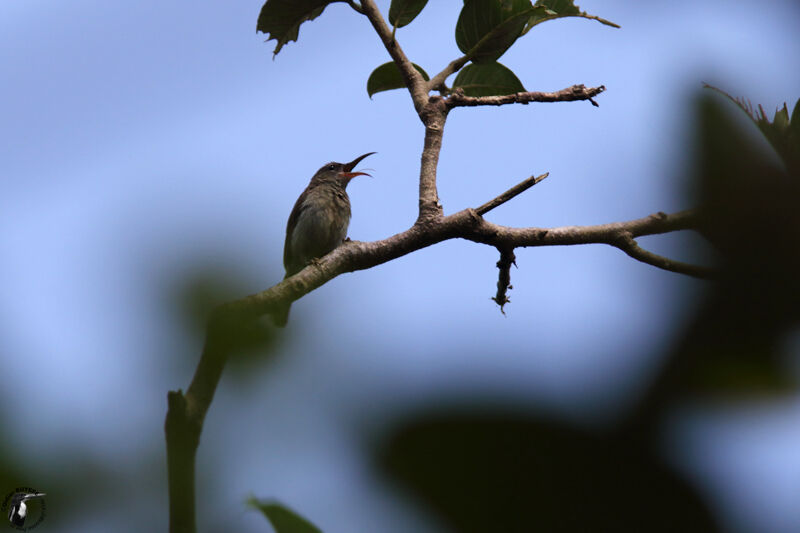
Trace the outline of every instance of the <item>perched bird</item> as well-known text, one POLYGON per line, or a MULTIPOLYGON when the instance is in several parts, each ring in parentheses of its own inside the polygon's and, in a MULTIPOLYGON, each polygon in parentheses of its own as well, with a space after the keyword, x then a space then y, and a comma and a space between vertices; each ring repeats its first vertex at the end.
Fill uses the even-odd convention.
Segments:
POLYGON ((39 498, 45 496, 45 493, 34 493, 18 492, 13 495, 11 499, 8 518, 12 525, 19 527, 23 527, 27 513, 27 508, 26 501, 35 498, 39 498))
MULTIPOLYGON (((371 152, 360 156, 348 163, 330 162, 317 171, 306 188, 301 194, 295 204, 288 219, 284 252, 285 279, 302 270, 312 260, 322 257, 340 245, 346 238, 351 215, 350 201, 345 189, 351 179, 360 175, 370 175, 364 172, 353 172, 354 167, 362 160, 376 152, 371 152)), ((286 326, 290 304, 286 305, 272 315, 273 322, 280 327, 286 326)))

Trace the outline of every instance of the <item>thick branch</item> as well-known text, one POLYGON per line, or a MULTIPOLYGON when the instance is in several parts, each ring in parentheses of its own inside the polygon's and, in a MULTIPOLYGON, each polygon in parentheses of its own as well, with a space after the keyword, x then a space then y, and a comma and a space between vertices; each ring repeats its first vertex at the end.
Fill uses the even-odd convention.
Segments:
POLYGON ((409 90, 416 110, 420 114, 428 100, 428 94, 427 85, 425 81, 406 56, 373 0, 361 0, 361 10, 369 20, 395 63, 398 67, 405 83, 409 90))
POLYGON ((221 313, 231 312, 243 317, 257 317, 275 310, 279 302, 296 300, 341 274, 370 268, 445 240, 460 238, 504 249, 520 247, 595 244, 605 244, 618 247, 621 236, 627 234, 636 237, 693 229, 698 223, 698 213, 692 209, 672 214, 658 213, 635 220, 590 226, 568 226, 556 228, 515 228, 498 225, 485 220, 473 209, 466 209, 451 215, 433 220, 417 223, 406 231, 380 241, 368 242, 352 241, 345 243, 315 263, 267 290, 224 305, 217 311, 221 313))
POLYGON ((461 91, 456 91, 446 99, 447 108, 481 106, 497 106, 516 103, 523 104, 534 102, 558 102, 588 100, 595 106, 599 105, 592 99, 606 90, 604 86, 588 88, 581 84, 580 84, 554 92, 521 92, 513 94, 495 96, 475 97, 465 96, 461 91))
POLYGON ((476 213, 481 216, 493 209, 507 202, 536 184, 548 177, 550 173, 546 173, 537 177, 532 176, 523 181, 490 201, 475 209, 476 213))
POLYGON ((447 111, 443 104, 442 98, 438 96, 432 96, 422 112, 422 118, 425 128, 424 146, 421 158, 419 189, 419 221, 435 218, 442 215, 442 207, 438 197, 437 182, 437 172, 439 156, 441 151, 444 127, 447 115, 447 111))
POLYGON ((195 459, 205 416, 211 403, 232 345, 231 339, 236 337, 236 327, 241 324, 239 315, 226 311, 221 313, 218 309, 209 320, 202 354, 191 383, 186 393, 179 390, 168 392, 168 409, 165 424, 165 434, 166 438, 170 515, 170 523, 169 532, 174 533, 194 533, 196 529, 195 522, 195 459))

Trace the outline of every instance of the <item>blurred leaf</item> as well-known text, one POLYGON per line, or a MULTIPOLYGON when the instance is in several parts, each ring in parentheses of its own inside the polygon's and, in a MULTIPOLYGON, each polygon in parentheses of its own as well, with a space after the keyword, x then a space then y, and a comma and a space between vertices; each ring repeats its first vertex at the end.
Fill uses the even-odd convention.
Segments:
POLYGON ((791 119, 790 126, 793 135, 796 143, 800 143, 800 99, 799 98, 795 104, 791 119))
POLYGON ((250 506, 261 511, 270 522, 276 533, 321 533, 321 530, 305 519, 281 504, 273 501, 267 502, 262 502, 254 498, 250 498, 247 503, 250 506))
POLYGON ((389 12, 389 21, 391 25, 398 28, 406 26, 416 18, 426 5, 428 0, 392 0, 389 12))
POLYGON ((383 469, 443 519, 450 530, 462 532, 585 532, 589 531, 710 532, 718 530, 709 511, 692 489, 640 444, 649 440, 629 440, 610 433, 584 431, 525 413, 484 408, 468 409, 462 407, 455 411, 431 411, 402 424, 391 435, 378 454, 383 469))
POLYGON ((749 100, 742 98, 735 98, 726 92, 708 84, 703 85, 721 94, 733 102, 750 117, 770 143, 789 169, 795 172, 800 171, 800 114, 798 110, 800 99, 796 104, 790 121, 789 112, 785 102, 782 108, 777 109, 772 122, 768 119, 761 104, 756 111, 749 100))
MULTIPOLYGON (((379 92, 396 89, 405 88, 405 84, 398 67, 394 62, 388 62, 376 68, 371 74, 367 82, 367 90, 370 97, 379 92)), ((412 63, 416 70, 420 72, 423 78, 427 81, 429 77, 425 71, 419 66, 412 63)))
POLYGON ((463 52, 475 63, 486 63, 496 61, 513 44, 520 35, 527 21, 539 8, 533 8, 529 0, 466 0, 457 21, 455 36, 458 47, 463 52))
MULTIPOLYGON (((170 304, 175 306, 180 320, 188 324, 194 337, 203 338, 208 332, 229 357, 229 369, 232 375, 253 376, 253 368, 276 354, 277 343, 283 338, 281 331, 276 328, 266 319, 239 318, 234 316, 229 316, 224 320, 215 320, 213 331, 209 330, 211 315, 220 304, 236 300, 248 293, 248 285, 233 273, 222 269, 208 266, 192 272, 184 272, 172 292, 170 304)), ((196 354, 186 354, 191 356, 193 364, 196 364, 196 354)))
MULTIPOLYGON (((787 365, 783 340, 800 325, 800 225, 800 173, 782 168, 754 142, 753 137, 720 104, 717 98, 705 97, 698 107, 697 139, 691 144, 697 147, 695 179, 696 197, 692 202, 701 205, 702 220, 699 230, 718 251, 720 279, 708 287, 694 317, 676 342, 667 364, 642 403, 644 411, 664 410, 677 399, 727 396, 732 401, 759 395, 784 393, 797 387, 797 378, 787 365)), ((766 124, 747 102, 736 101, 757 123, 766 124)))
POLYGON ((560 18, 569 17, 577 17, 595 20, 603 24, 616 28, 620 28, 620 26, 608 20, 581 11, 579 7, 575 5, 573 0, 538 0, 534 6, 544 8, 531 16, 522 32, 523 35, 535 26, 543 22, 560 18))
POLYGON ((328 4, 343 0, 267 0, 260 12, 257 23, 257 31, 268 34, 268 40, 276 39, 277 43, 273 55, 277 55, 282 47, 290 41, 297 41, 300 26, 303 22, 312 20, 320 15, 328 4))
POLYGON ((748 346, 729 347, 725 352, 715 352, 708 349, 695 363, 691 372, 687 372, 682 390, 694 396, 713 397, 720 399, 736 400, 751 399, 778 393, 792 393, 797 387, 796 379, 789 373, 778 365, 769 363, 770 352, 762 350, 758 345, 748 346))
POLYGON ((453 82, 453 88, 462 88, 467 96, 486 96, 510 94, 525 91, 522 84, 512 71, 500 63, 495 62, 486 64, 471 64, 462 69, 453 82))

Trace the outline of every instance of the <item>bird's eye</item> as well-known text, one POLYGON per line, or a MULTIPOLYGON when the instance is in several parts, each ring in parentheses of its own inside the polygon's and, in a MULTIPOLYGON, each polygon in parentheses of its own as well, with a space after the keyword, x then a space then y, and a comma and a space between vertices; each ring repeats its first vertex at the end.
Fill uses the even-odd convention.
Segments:
POLYGON ((335 170, 336 166, 335 164, 332 164, 328 165, 328 170, 335 170))

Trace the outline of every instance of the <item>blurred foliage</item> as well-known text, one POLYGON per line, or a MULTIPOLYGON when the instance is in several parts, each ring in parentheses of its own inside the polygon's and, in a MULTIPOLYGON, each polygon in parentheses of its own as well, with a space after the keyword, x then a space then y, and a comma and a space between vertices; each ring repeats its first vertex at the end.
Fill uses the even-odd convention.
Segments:
POLYGON ((796 390, 796 382, 781 347, 800 321, 800 220, 800 178, 793 157, 798 111, 788 120, 788 110, 779 110, 773 122, 748 112, 782 159, 778 160, 760 148, 755 131, 745 131, 715 97, 704 97, 698 103, 693 201, 703 211, 701 232, 719 253, 720 280, 709 285, 681 330, 677 331, 662 369, 636 404, 611 426, 592 432, 547 419, 529 411, 472 406, 447 409, 431 406, 401 420, 376 451, 382 470, 456 531, 615 531, 658 531, 709 532, 719 530, 702 496, 678 477, 658 454, 660 428, 671 408, 688 403, 723 399, 741 403, 758 396, 796 390))
POLYGON ((646 448, 626 440, 622 434, 583 431, 529 412, 476 408, 433 409, 401 424, 381 452, 382 465, 395 480, 411 490, 418 500, 438 514, 454 531, 469 532, 591 531, 712 532, 718 529, 699 497, 646 448))
MULTIPOLYGON (((248 292, 246 286, 236 274, 213 268, 195 270, 179 282, 173 291, 173 300, 178 321, 186 325, 191 335, 201 339, 206 335, 210 317, 217 306, 240 298, 248 292)), ((215 322, 214 340, 224 347, 228 360, 228 370, 235 377, 256 376, 253 371, 280 352, 280 344, 284 338, 282 331, 274 327, 268 317, 253 321, 250 317, 239 319, 232 315, 228 320, 215 322)), ((192 364, 196 364, 196 354, 191 352, 192 364)))
POLYGON ((771 122, 767 117, 763 107, 759 104, 757 112, 748 100, 741 98, 736 98, 718 88, 705 84, 705 87, 718 92, 733 102, 750 117, 784 162, 787 168, 796 175, 800 172, 800 98, 796 103, 790 118, 786 102, 782 107, 777 109, 771 122))
POLYGON ((310 522, 285 506, 275 501, 260 501, 254 498, 250 498, 247 503, 251 507, 260 510, 269 521, 274 529, 276 533, 322 533, 319 529, 310 522))
MULTIPOLYGON (((28 449, 12 449, 0 445, 0 502, 18 487, 32 487, 44 493, 45 514, 41 530, 46 531, 63 530, 70 521, 76 521, 101 509, 117 504, 120 499, 138 497, 142 494, 131 494, 136 486, 140 492, 144 488, 148 490, 160 483, 161 479, 156 480, 153 476, 161 473, 159 461, 157 468, 153 463, 147 464, 149 468, 135 472, 121 472, 117 465, 111 465, 99 458, 89 455, 86 450, 59 443, 57 453, 33 457, 28 449)), ((38 517, 40 502, 33 499, 30 517, 38 517)), ((0 426, 6 428, 13 427, 6 420, 0 420, 0 426)), ((152 517, 142 517, 141 522, 150 526, 152 517)), ((3 514, 0 520, 7 520, 7 515, 3 514)))

